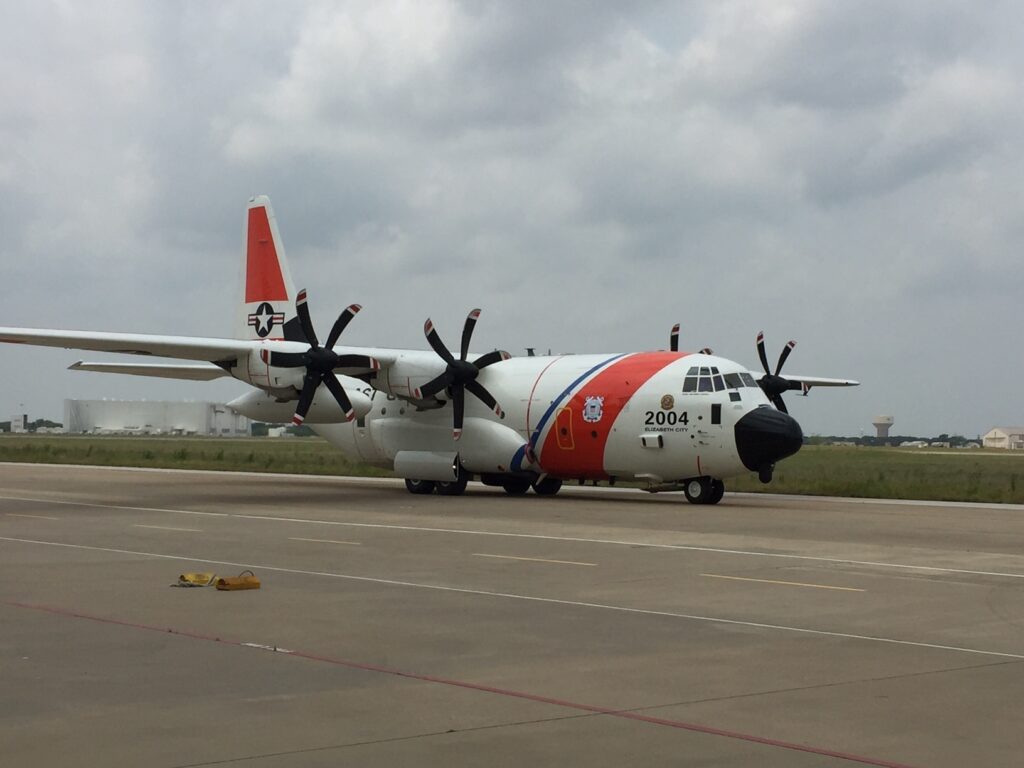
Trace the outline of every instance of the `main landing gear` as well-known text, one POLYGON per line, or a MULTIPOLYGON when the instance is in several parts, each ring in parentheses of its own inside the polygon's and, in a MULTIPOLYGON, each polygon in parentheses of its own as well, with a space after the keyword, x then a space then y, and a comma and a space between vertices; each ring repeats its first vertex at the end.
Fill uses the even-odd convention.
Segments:
POLYGON ((724 496, 725 486, 721 480, 705 476, 686 481, 684 488, 684 494, 689 502, 695 504, 718 504, 724 496))
POLYGON ((435 492, 439 495, 450 496, 462 495, 465 491, 471 475, 459 464, 456 479, 451 481, 436 481, 413 479, 408 478, 404 480, 407 490, 414 495, 428 495, 435 492))
MULTIPOLYGON (((482 480, 489 485, 500 485, 509 496, 523 496, 532 488, 535 494, 542 496, 552 496, 558 493, 562 486, 562 480, 550 476, 539 480, 532 480, 528 477, 500 477, 500 482, 485 476, 482 480)), ((464 493, 471 475, 461 468, 457 480, 447 482, 412 479, 405 479, 405 484, 408 491, 415 495, 428 495, 432 493, 448 496, 458 496, 464 493)))

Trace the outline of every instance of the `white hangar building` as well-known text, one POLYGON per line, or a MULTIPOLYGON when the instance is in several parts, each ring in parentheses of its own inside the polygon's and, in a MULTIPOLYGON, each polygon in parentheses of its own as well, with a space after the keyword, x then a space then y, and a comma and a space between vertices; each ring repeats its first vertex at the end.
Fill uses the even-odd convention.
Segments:
POLYGON ((1024 449, 1024 427, 995 427, 983 436, 983 447, 988 448, 1017 449, 1024 449))
POLYGON ((163 435, 249 436, 251 420, 218 403, 170 401, 86 400, 65 399, 64 404, 64 432, 71 434, 140 434, 163 435))

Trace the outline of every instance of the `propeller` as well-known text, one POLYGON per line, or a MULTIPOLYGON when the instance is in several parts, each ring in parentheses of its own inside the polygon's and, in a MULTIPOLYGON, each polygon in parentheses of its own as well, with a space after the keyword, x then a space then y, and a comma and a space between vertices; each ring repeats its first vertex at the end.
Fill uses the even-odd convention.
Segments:
POLYGON ((325 346, 321 347, 311 321, 305 288, 297 294, 296 309, 301 327, 311 347, 304 353, 263 351, 264 360, 271 366, 285 368, 306 368, 302 387, 293 419, 294 425, 301 425, 304 421, 319 385, 323 384, 332 394, 348 420, 353 420, 355 413, 350 400, 333 372, 338 368, 378 370, 381 364, 373 358, 363 355, 339 355, 332 350, 341 334, 352 319, 361 309, 361 305, 353 304, 342 311, 329 332, 325 346))
POLYGON ((488 353, 471 362, 467 360, 471 337, 481 310, 473 309, 466 318, 461 340, 460 355, 457 360, 442 342, 430 318, 425 322, 424 331, 427 341, 433 349, 447 364, 445 371, 412 393, 416 399, 426 399, 445 389, 449 391, 453 409, 453 436, 456 441, 461 437, 463 427, 466 391, 471 393, 499 416, 505 415, 489 391, 476 380, 481 370, 497 362, 511 358, 509 353, 498 350, 488 353))
MULTIPOLYGON (((680 323, 675 323, 672 328, 670 335, 670 351, 675 352, 679 352, 679 345, 680 323)), ((701 354, 711 355, 714 351, 709 347, 705 347, 700 350, 701 354)))
POLYGON ((781 396, 783 392, 794 389, 800 389, 802 385, 798 382, 792 382, 784 378, 780 374, 785 363, 796 344, 794 340, 789 341, 780 354, 773 374, 770 370, 765 349, 764 334, 762 330, 757 337, 757 350, 765 375, 758 380, 759 385, 778 410, 784 413, 789 413, 781 396))

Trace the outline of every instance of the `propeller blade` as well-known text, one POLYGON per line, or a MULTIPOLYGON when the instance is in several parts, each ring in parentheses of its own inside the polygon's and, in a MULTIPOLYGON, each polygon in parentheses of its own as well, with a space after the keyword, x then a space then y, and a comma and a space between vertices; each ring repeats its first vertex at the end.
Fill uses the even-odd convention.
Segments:
POLYGON ((796 341, 790 340, 786 346, 782 350, 775 372, 776 377, 780 374, 782 368, 793 349, 796 345, 796 341))
POLYGON ((464 404, 465 396, 463 387, 454 387, 452 393, 453 419, 453 436, 454 440, 459 440, 463 431, 464 409, 464 404))
POLYGON ((477 369, 483 369, 495 363, 509 359, 512 356, 507 352, 500 350, 495 350, 484 355, 476 359, 473 363, 477 369))
POLYGON ((447 364, 452 365, 455 363, 455 359, 441 341, 429 317, 424 326, 424 331, 427 341, 434 350, 447 364))
POLYGON ((670 335, 670 351, 675 352, 679 352, 679 345, 680 323, 675 323, 672 328, 670 335))
POLYGON ((465 384, 465 389, 474 395, 497 415, 500 417, 504 415, 502 410, 493 397, 485 387, 476 381, 470 381, 465 384))
POLYGON ((361 305, 353 304, 342 311, 332 327, 326 341, 326 348, 332 349, 343 331, 356 314, 362 309, 361 305))
POLYGON ((313 348, 320 346, 319 345, 316 334, 313 328, 307 303, 307 294, 305 288, 299 291, 296 301, 296 309, 299 319, 301 327, 307 339, 313 348))
POLYGON ((380 370, 380 362, 374 358, 363 355, 351 354, 353 355, 339 355, 334 369, 346 368, 344 369, 353 369, 380 370))
POLYGON ((757 340, 757 351, 764 370, 765 374, 769 374, 770 370, 765 350, 764 333, 762 331, 758 333, 757 340))
POLYGON ((478 307, 470 311, 465 322, 461 342, 460 353, 460 360, 465 361, 467 358, 471 337, 481 311, 478 307))
POLYGON ((351 402, 346 393, 343 387, 333 374, 328 374, 323 377, 323 383, 332 394, 345 415, 347 421, 351 421, 355 415, 351 402))
POLYGON ((783 413, 788 414, 788 411, 782 398, 781 395, 776 395, 770 399, 777 409, 783 413))
POLYGON ((293 424, 299 426, 303 423, 310 407, 317 388, 321 380, 320 376, 315 374, 307 373, 304 377, 304 381, 297 406, 293 418, 293 424))
POLYGON ((425 399, 432 396, 449 386, 449 380, 446 372, 445 372, 418 389, 413 395, 417 399, 425 399))
POLYGON ((269 365, 277 367, 290 368, 304 367, 308 361, 305 353, 281 352, 271 351, 269 355, 269 365))

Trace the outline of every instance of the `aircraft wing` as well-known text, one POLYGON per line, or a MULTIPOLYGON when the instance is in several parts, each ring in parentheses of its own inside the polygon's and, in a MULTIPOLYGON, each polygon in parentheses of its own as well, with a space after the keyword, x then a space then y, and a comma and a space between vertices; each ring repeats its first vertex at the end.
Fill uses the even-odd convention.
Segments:
POLYGON ((0 343, 10 343, 116 353, 153 356, 211 362, 234 361, 258 346, 256 342, 241 340, 161 335, 0 327, 0 343))
POLYGON ((786 374, 785 379, 795 385, 795 389, 803 389, 805 392, 812 387, 822 386, 827 387, 840 387, 857 386, 861 383, 854 380, 831 378, 814 377, 786 374))
POLYGON ((227 371, 212 364, 128 364, 85 362, 79 361, 70 366, 67 370, 123 374, 140 376, 200 381, 207 381, 222 377, 231 377, 227 371))

